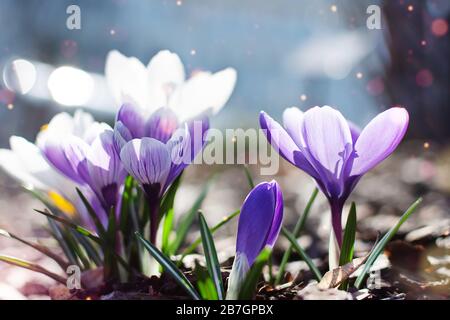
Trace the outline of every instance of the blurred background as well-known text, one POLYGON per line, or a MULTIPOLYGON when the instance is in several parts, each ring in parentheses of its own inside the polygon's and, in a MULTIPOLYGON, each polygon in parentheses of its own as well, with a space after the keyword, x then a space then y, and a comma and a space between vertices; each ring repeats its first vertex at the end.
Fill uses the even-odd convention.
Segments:
MULTIPOLYGON (((385 164, 383 176, 375 173, 362 182, 354 196, 367 207, 366 217, 375 212, 396 216, 418 195, 428 195, 428 211, 421 212, 415 223, 416 228, 432 217, 436 221, 449 218, 450 156, 447 145, 450 139, 449 72, 449 30, 450 1, 446 0, 316 0, 244 1, 156 0, 152 1, 124 0, 94 1, 0 0, 0 148, 8 148, 10 135, 20 135, 33 142, 40 127, 60 111, 72 112, 77 108, 83 108, 93 113, 97 119, 112 122, 116 108, 103 78, 106 54, 115 48, 127 56, 135 56, 145 64, 160 50, 167 49, 177 53, 184 63, 188 75, 200 69, 215 71, 234 66, 238 73, 236 88, 227 105, 212 121, 213 126, 220 128, 258 127, 257 116, 260 110, 265 110, 278 120, 286 107, 295 105, 304 110, 315 105, 330 105, 337 108, 348 118, 362 126, 379 112, 396 105, 407 108, 411 117, 407 139, 399 153, 385 164), (81 30, 69 30, 66 26, 67 6, 77 4, 81 10, 81 30), (368 5, 378 5, 381 9, 381 29, 370 30, 366 25, 368 5), (72 66, 81 72, 68 72, 63 66, 72 66), (22 70, 25 78, 18 79, 17 70, 22 70)), ((33 203, 4 173, 0 173, 0 227, 6 226, 30 236, 41 234, 29 225, 33 203)), ((211 211, 210 219, 215 220, 239 207, 247 191, 244 176, 239 168, 231 167, 221 178, 207 198, 205 211, 211 211)), ((313 185, 306 176, 283 162, 279 178, 286 192, 288 221, 294 221, 305 202, 313 185)), ((189 168, 183 194, 178 200, 181 212, 193 201, 206 174, 202 168, 189 168)), ((10 283, 16 281, 15 286, 24 285, 18 277, 8 276, 10 283)), ((318 222, 326 206, 316 208, 318 222)), ((254 169, 255 180, 261 180, 254 169)), ((0 248, 10 243, 2 242, 0 248)))

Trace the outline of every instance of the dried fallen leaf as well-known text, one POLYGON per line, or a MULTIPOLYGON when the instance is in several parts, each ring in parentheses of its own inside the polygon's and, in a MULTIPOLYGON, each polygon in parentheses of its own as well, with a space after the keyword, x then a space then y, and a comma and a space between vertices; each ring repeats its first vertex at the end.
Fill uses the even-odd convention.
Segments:
POLYGON ((61 284, 57 285, 56 285, 49 288, 49 295, 52 300, 67 300, 72 299, 75 297, 74 296, 67 287, 61 284))
POLYGON ((304 288, 298 292, 294 300, 354 300, 351 294, 345 291, 334 288, 320 288, 318 284, 314 281, 309 284, 304 288))
POLYGON ((329 271, 323 276, 319 284, 317 285, 319 289, 326 289, 338 287, 341 283, 349 278, 351 274, 357 270, 361 266, 364 264, 369 256, 369 254, 366 256, 354 259, 349 263, 329 271))

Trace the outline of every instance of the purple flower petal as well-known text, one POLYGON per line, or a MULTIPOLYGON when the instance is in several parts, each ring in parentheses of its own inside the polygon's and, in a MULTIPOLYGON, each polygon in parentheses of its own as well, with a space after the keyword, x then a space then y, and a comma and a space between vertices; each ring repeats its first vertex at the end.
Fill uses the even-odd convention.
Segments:
POLYGON ((44 155, 50 164, 58 170, 63 174, 75 182, 82 185, 86 182, 80 177, 78 173, 70 161, 66 156, 65 151, 65 142, 60 141, 57 137, 49 137, 42 142, 41 149, 44 155))
POLYGON ((134 138, 129 130, 122 122, 118 121, 117 121, 114 126, 114 145, 116 149, 116 150, 120 155, 120 152, 123 147, 127 142, 132 140, 134 138))
POLYGON ((280 153, 285 159, 295 165, 296 165, 294 158, 294 152, 300 152, 298 147, 293 140, 280 124, 274 120, 268 115, 264 112, 260 112, 260 125, 266 135, 267 139, 274 149, 280 153))
POLYGON ((162 142, 165 143, 169 140, 174 132, 178 127, 178 119, 175 113, 171 109, 167 108, 160 108, 152 114, 148 120, 145 125, 145 136, 148 137, 153 138, 162 142))
POLYGON ((351 174, 353 176, 362 175, 382 161, 392 153, 404 137, 409 123, 409 115, 405 108, 391 108, 375 117, 362 131, 355 145, 356 158, 354 159, 351 174))
POLYGON ((301 129, 303 122, 304 117, 304 113, 295 107, 285 109, 283 113, 283 123, 286 131, 292 139, 296 145, 300 147, 305 145, 302 136, 301 129))
POLYGON ((64 143, 64 153, 66 157, 70 163, 73 169, 82 180, 85 184, 90 184, 90 178, 87 166, 86 156, 90 148, 90 146, 81 139, 75 136, 70 136, 64 143))
POLYGON ((117 205, 119 188, 122 184, 126 176, 126 173, 114 146, 113 131, 111 130, 106 130, 97 137, 92 144, 86 157, 87 159, 87 165, 90 181, 89 185, 92 189, 102 201, 103 204, 108 208, 113 205, 117 205))
POLYGON ((249 194, 245 200, 241 210, 238 229, 236 248, 236 253, 244 253, 248 260, 250 267, 260 252, 266 245, 273 246, 278 235, 281 225, 283 205, 279 201, 283 199, 277 182, 264 182, 257 185, 249 194))
POLYGON ((305 112, 302 133, 309 154, 307 158, 312 165, 320 175, 320 179, 325 185, 329 196, 338 196, 344 192, 344 181, 348 159, 352 156, 353 144, 350 129, 347 122, 340 112, 327 106, 323 107, 315 107, 305 112))
POLYGON ((168 176, 171 164, 169 151, 165 144, 153 138, 144 138, 140 139, 134 139, 126 144, 121 150, 120 157, 126 170, 131 175, 143 185, 150 185, 159 184, 160 188, 165 185, 166 180, 168 176))
POLYGON ((120 122, 126 127, 133 138, 140 138, 144 136, 144 127, 145 125, 144 118, 140 110, 134 106, 130 104, 123 104, 120 109, 116 117, 116 122, 120 122))
POLYGON ((267 245, 273 247, 277 239, 281 229, 283 216, 283 197, 281 189, 278 183, 273 180, 270 184, 275 196, 275 206, 273 220, 269 234, 267 240, 267 245))
MULTIPOLYGON (((295 143, 288 133, 283 127, 264 112, 260 112, 260 125, 264 132, 269 142, 275 150, 279 152, 281 156, 294 165, 316 178, 318 175, 316 171, 305 157, 305 150, 295 143)), ((295 125, 290 122, 285 124, 289 127, 289 131, 295 131, 295 125)), ((300 139, 300 134, 296 136, 300 139)))
POLYGON ((350 129, 353 143, 353 145, 355 144, 358 138, 361 133, 361 128, 352 122, 348 120, 347 121, 348 125, 350 129))
POLYGON ((166 190, 170 185, 181 173, 189 164, 193 162, 195 158, 202 150, 206 142, 207 131, 209 128, 209 118, 205 116, 192 120, 186 123, 184 128, 180 127, 167 143, 171 156, 172 163, 165 187, 166 190))

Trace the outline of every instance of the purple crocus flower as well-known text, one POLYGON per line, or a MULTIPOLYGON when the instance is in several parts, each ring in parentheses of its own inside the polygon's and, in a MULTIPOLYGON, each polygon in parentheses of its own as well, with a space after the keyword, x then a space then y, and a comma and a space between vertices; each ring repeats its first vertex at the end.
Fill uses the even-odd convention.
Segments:
POLYGON ((116 120, 114 134, 115 146, 120 155, 123 164, 127 172, 140 183, 147 197, 151 211, 150 232, 150 240, 155 243, 157 230, 159 223, 159 205, 162 197, 172 183, 191 162, 202 149, 205 142, 206 131, 209 127, 209 121, 207 117, 179 124, 178 118, 169 108, 160 108, 149 116, 145 116, 142 111, 130 104, 124 104, 119 111, 116 120))
POLYGON ((283 215, 283 199, 281 189, 278 183, 274 180, 270 182, 263 182, 257 185, 247 196, 242 206, 239 220, 236 244, 236 254, 229 280, 227 299, 237 299, 240 287, 247 273, 257 257, 265 247, 273 247, 279 234, 281 227, 283 215))
POLYGON ((328 106, 311 108, 304 113, 295 107, 286 109, 283 115, 284 128, 264 112, 260 113, 260 124, 272 146, 288 161, 312 176, 329 201, 331 208, 333 229, 339 246, 342 242, 342 233, 341 218, 343 206, 349 195, 363 175, 382 161, 392 153, 401 141, 405 134, 409 120, 408 112, 402 108, 391 108, 377 115, 361 132, 353 125, 348 123, 340 112, 328 106))
POLYGON ((111 207, 117 207, 120 198, 119 194, 126 175, 124 168, 114 145, 114 132, 107 124, 102 124, 92 129, 96 131, 92 136, 92 139, 84 140, 74 135, 59 138, 55 137, 42 141, 42 151, 49 162, 62 173, 82 186, 88 186, 95 195, 106 213, 108 213, 111 207))

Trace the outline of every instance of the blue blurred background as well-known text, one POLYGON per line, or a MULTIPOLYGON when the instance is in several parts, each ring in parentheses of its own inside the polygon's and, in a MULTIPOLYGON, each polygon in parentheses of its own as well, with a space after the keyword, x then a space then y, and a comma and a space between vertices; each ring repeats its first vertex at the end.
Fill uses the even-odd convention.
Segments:
MULTIPOLYGON (((10 60, 20 58, 54 67, 69 65, 100 76, 104 73, 105 58, 109 50, 116 49, 129 56, 137 56, 145 65, 158 50, 167 49, 179 53, 188 74, 198 69, 217 71, 229 66, 238 70, 238 79, 236 88, 226 107, 214 118, 213 125, 222 128, 256 127, 258 111, 265 110, 279 119, 284 108, 294 105, 304 109, 317 105, 330 105, 336 107, 356 123, 363 125, 376 113, 394 105, 407 106, 413 119, 409 133, 411 137, 447 142, 450 135, 448 123, 450 116, 449 107, 448 20, 450 5, 448 0, 393 1, 363 0, 246 1, 230 0, 226 1, 158 0, 153 1, 123 0, 96 1, 0 0, 0 70, 7 70, 10 60), (382 30, 370 30, 366 27, 367 7, 374 3, 382 8, 382 30), (81 8, 81 30, 70 30, 66 28, 67 8, 72 3, 81 8)), ((5 147, 11 134, 21 135, 32 140, 40 126, 61 110, 73 111, 73 107, 63 106, 52 100, 46 88, 46 79, 41 79, 38 72, 36 87, 28 94, 13 93, 0 80, 0 146, 5 147)), ((94 89, 95 103, 80 106, 89 109, 100 119, 111 121, 115 110, 106 90, 94 89)))

